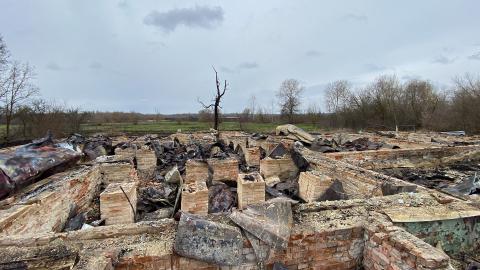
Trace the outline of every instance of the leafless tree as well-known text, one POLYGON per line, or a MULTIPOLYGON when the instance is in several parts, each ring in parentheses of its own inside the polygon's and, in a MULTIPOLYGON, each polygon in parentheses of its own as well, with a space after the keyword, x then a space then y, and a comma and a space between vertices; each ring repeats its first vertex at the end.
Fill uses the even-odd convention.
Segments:
POLYGON ((407 82, 404 87, 402 107, 403 111, 403 114, 407 121, 412 122, 417 128, 423 125, 422 121, 430 118, 430 116, 437 107, 439 100, 439 96, 435 93, 433 85, 428 81, 416 79, 412 79, 407 82))
POLYGON ((14 114, 18 107, 27 101, 38 92, 37 88, 32 82, 34 75, 33 69, 27 64, 21 64, 15 60, 9 67, 5 81, 2 86, 2 90, 3 96, 1 96, 1 100, 4 104, 3 111, 6 123, 6 140, 9 140, 11 124, 14 114))
POLYGON ((465 130, 470 130, 476 132, 480 131, 480 83, 480 77, 476 77, 470 74, 466 74, 463 76, 454 78, 455 87, 452 99, 453 112, 456 116, 455 121, 461 124, 461 128, 465 130))
POLYGON ((393 119, 394 127, 398 127, 399 122, 398 120, 400 104, 399 101, 401 97, 402 91, 402 87, 400 83, 395 75, 382 75, 377 78, 371 85, 367 87, 373 97, 375 105, 376 110, 381 119, 383 125, 388 125, 389 119, 393 119))
POLYGON ((347 107, 351 97, 351 86, 349 82, 345 80, 338 80, 327 85, 325 92, 325 100, 327 109, 329 112, 334 114, 332 118, 333 122, 333 127, 337 127, 339 120, 341 116, 345 111, 347 107))
POLYGON ((5 71, 7 70, 7 65, 9 61, 9 52, 5 43, 2 36, 0 36, 0 98, 5 96, 5 85, 7 81, 7 76, 5 71))
POLYGON ((211 122, 213 120, 213 116, 212 111, 209 107, 209 109, 203 109, 198 112, 198 118, 200 122, 211 122))
POLYGON ((318 125, 319 122, 321 117, 321 112, 319 108, 316 103, 311 103, 307 109, 305 114, 306 118, 307 121, 314 125, 318 125))
POLYGON ((257 110, 256 105, 256 97, 255 95, 251 95, 251 97, 249 99, 250 109, 249 107, 251 118, 251 120, 254 121, 255 119, 255 115, 257 110))
MULTIPOLYGON (((9 52, 5 43, 2 36, 0 36, 0 75, 4 70, 8 61, 9 56, 9 52)), ((1 80, 1 76, 0 78, 1 80)))
POLYGON ((223 89, 221 92, 221 83, 218 77, 218 74, 215 68, 213 67, 214 73, 215 71, 216 90, 216 94, 214 99, 211 104, 207 105, 198 99, 198 101, 204 108, 205 109, 209 109, 213 107, 214 111, 214 129, 218 131, 219 125, 219 116, 220 110, 222 107, 220 106, 221 100, 225 93, 228 85, 226 79, 224 82, 223 89))
POLYGON ((295 114, 299 112, 301 101, 301 96, 304 90, 304 88, 297 79, 288 79, 283 81, 276 95, 279 100, 279 104, 281 108, 281 114, 287 117, 289 122, 293 122, 295 114))

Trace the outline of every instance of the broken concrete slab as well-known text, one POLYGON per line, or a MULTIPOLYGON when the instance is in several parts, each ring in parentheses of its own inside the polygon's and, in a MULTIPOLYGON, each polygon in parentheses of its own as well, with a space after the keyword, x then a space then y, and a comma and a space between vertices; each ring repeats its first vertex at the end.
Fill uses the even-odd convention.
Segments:
POLYGON ((291 124, 286 124, 288 125, 283 125, 277 126, 276 131, 276 135, 280 135, 291 136, 288 138, 292 138, 292 139, 301 141, 307 144, 311 144, 315 139, 315 137, 311 135, 311 134, 296 126, 291 124))
POLYGON ((183 183, 183 180, 176 164, 173 168, 168 171, 165 175, 165 181, 168 183, 172 183, 176 184, 183 183))
POLYGON ((9 151, 2 151, 0 154, 0 199, 23 187, 30 185, 39 179, 42 175, 46 175, 62 171, 72 166, 78 162, 82 156, 82 154, 68 148, 63 147, 63 144, 55 144, 50 136, 32 143, 15 148, 9 151))
POLYGON ((278 143, 267 155, 267 157, 274 158, 280 158, 287 154, 289 154, 289 150, 287 149, 283 143, 278 143))
POLYGON ((236 227, 207 220, 195 215, 186 213, 182 213, 179 223, 175 239, 174 249, 176 253, 182 256, 220 265, 234 266, 242 264, 242 256, 243 239, 240 229, 236 227))
POLYGON ((291 203, 287 201, 282 201, 268 202, 250 205, 242 211, 233 211, 230 215, 230 219, 243 229, 255 236, 275 250, 287 249, 291 229, 293 222, 291 203))

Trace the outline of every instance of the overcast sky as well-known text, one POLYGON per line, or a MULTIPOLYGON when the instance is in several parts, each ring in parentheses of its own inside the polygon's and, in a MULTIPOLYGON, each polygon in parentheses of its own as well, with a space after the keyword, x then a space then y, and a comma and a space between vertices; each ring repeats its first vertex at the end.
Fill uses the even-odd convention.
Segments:
POLYGON ((322 96, 325 84, 338 79, 347 79, 359 87, 380 74, 395 74, 402 80, 414 77, 428 79, 442 87, 449 85, 453 76, 469 72, 477 75, 480 71, 480 0, 441 1, 437 0, 307 1, 260 1, 256 0, 228 1, 211 1, 145 0, 141 1, 55 0, 0 0, 0 30, 14 58, 28 62, 36 68, 38 85, 43 97, 87 109, 172 113, 197 112, 201 107, 196 101, 197 97, 207 102, 213 94, 214 82, 213 64, 217 69, 222 79, 227 79, 230 85, 223 107, 226 112, 240 111, 247 106, 250 96, 255 95, 258 103, 270 110, 275 101, 275 93, 283 79, 296 78, 306 86, 303 102, 305 107, 316 102, 324 109, 322 96))

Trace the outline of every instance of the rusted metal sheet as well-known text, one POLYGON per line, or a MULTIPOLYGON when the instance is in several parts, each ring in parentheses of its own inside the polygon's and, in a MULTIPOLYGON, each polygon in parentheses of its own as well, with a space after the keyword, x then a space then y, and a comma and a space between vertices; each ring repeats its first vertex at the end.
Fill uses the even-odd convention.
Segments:
POLYGON ((43 176, 55 173, 63 170, 75 164, 81 158, 82 154, 70 149, 61 146, 61 144, 56 144, 48 137, 43 139, 17 148, 9 152, 0 153, 0 200, 15 190, 28 185, 34 182, 43 176))

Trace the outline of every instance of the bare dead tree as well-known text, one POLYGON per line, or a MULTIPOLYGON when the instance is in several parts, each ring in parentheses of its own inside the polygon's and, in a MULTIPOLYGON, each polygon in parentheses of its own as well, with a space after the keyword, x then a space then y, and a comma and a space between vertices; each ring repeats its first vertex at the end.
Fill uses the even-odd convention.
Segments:
POLYGON ((216 89, 216 94, 214 99, 211 104, 207 105, 198 99, 197 101, 206 109, 214 108, 214 129, 218 131, 219 123, 219 113, 221 112, 218 110, 223 108, 220 106, 221 100, 225 93, 228 85, 226 80, 224 81, 223 90, 222 92, 221 89, 221 83, 218 77, 218 73, 214 67, 212 67, 215 73, 216 89))
POLYGON ((0 36, 0 74, 4 69, 5 67, 8 62, 9 54, 9 52, 5 43, 2 36, 0 36))
POLYGON ((304 88, 297 79, 288 79, 283 81, 281 86, 276 95, 279 100, 279 104, 281 108, 281 114, 286 116, 289 122, 292 123, 295 114, 299 112, 301 101, 301 96, 304 88))
POLYGON ((4 41, 2 36, 0 36, 0 98, 4 96, 5 94, 5 85, 7 81, 7 77, 6 72, 9 61, 9 57, 10 55, 7 47, 5 42, 4 41))
POLYGON ((21 64, 15 61, 11 65, 9 68, 7 77, 5 82, 2 86, 2 90, 3 96, 1 96, 1 100, 4 104, 3 111, 6 123, 6 131, 5 135, 7 141, 10 135, 10 128, 12 120, 17 108, 37 93, 38 91, 37 87, 33 85, 31 81, 34 77, 33 69, 27 64, 21 64))
POLYGON ((325 99, 327 110, 331 113, 333 113, 332 122, 333 120, 332 126, 337 127, 339 120, 339 118, 348 106, 349 100, 351 96, 351 85, 348 81, 344 80, 339 80, 328 84, 325 90, 325 99))

